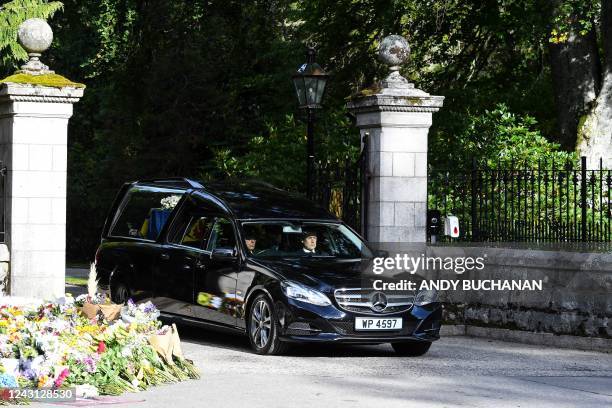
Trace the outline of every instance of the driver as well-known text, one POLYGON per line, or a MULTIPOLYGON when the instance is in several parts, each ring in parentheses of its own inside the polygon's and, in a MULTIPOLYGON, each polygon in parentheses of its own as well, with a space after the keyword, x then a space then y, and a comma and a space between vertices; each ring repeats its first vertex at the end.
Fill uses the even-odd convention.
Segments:
POLYGON ((316 248, 317 244, 317 236, 316 232, 312 231, 304 231, 302 237, 302 246, 303 244, 302 252, 306 254, 310 254, 314 255, 319 253, 316 248))

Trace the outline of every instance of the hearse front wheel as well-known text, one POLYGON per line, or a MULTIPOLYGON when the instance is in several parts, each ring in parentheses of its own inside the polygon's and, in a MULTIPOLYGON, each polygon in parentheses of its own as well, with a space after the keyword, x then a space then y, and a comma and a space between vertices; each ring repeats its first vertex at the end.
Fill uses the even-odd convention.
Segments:
POLYGON ((254 300, 249 310, 249 314, 247 322, 247 329, 250 342, 252 349, 258 354, 265 354, 278 355, 286 352, 288 345, 280 340, 278 336, 279 332, 279 326, 275 311, 272 303, 265 294, 259 294, 254 300))
POLYGON ((397 342, 391 344, 397 355, 403 356, 414 357, 421 356, 427 353, 431 346, 432 342, 420 341, 407 341, 403 342, 397 342))

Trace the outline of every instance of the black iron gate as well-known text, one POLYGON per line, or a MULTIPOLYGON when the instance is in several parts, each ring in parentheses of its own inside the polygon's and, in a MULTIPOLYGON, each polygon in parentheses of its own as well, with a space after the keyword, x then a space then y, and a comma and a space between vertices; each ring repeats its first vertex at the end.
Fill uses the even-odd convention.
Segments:
POLYGON ((604 169, 601 161, 598 169, 588 169, 584 156, 579 164, 571 163, 540 162, 535 166, 513 163, 509 165, 485 166, 474 161, 470 172, 460 172, 448 170, 431 171, 428 180, 428 208, 440 210, 442 214, 458 216, 461 228, 459 240, 478 242, 612 242, 612 170, 604 169))
POLYGON ((315 166, 315 177, 313 200, 340 218, 365 237, 365 225, 367 225, 367 212, 363 204, 368 202, 366 183, 367 173, 366 169, 368 145, 367 135, 365 135, 362 142, 362 150, 360 155, 357 159, 346 157, 342 159, 316 161, 315 166))

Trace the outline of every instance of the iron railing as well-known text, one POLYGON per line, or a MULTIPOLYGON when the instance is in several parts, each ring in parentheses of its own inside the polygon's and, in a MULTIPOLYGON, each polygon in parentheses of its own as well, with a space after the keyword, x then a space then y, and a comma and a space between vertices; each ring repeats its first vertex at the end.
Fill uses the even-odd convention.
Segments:
POLYGON ((604 169, 601 160, 597 169, 587 169, 586 158, 582 157, 580 163, 539 162, 537 166, 515 163, 509 165, 486 166, 473 162, 471 172, 463 173, 450 170, 440 170, 430 171, 428 182, 428 208, 440 210, 443 215, 455 215, 460 219, 460 240, 478 242, 612 242, 612 170, 604 169))

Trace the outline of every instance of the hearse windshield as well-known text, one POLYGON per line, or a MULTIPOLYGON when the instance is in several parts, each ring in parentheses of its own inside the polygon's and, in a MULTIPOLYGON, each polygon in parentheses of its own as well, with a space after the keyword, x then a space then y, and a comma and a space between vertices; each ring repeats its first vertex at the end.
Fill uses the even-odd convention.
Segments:
POLYGON ((241 223, 248 255, 257 258, 331 257, 336 258, 371 258, 372 254, 370 250, 361 239, 346 226, 336 223, 274 221, 250 221, 241 223))

